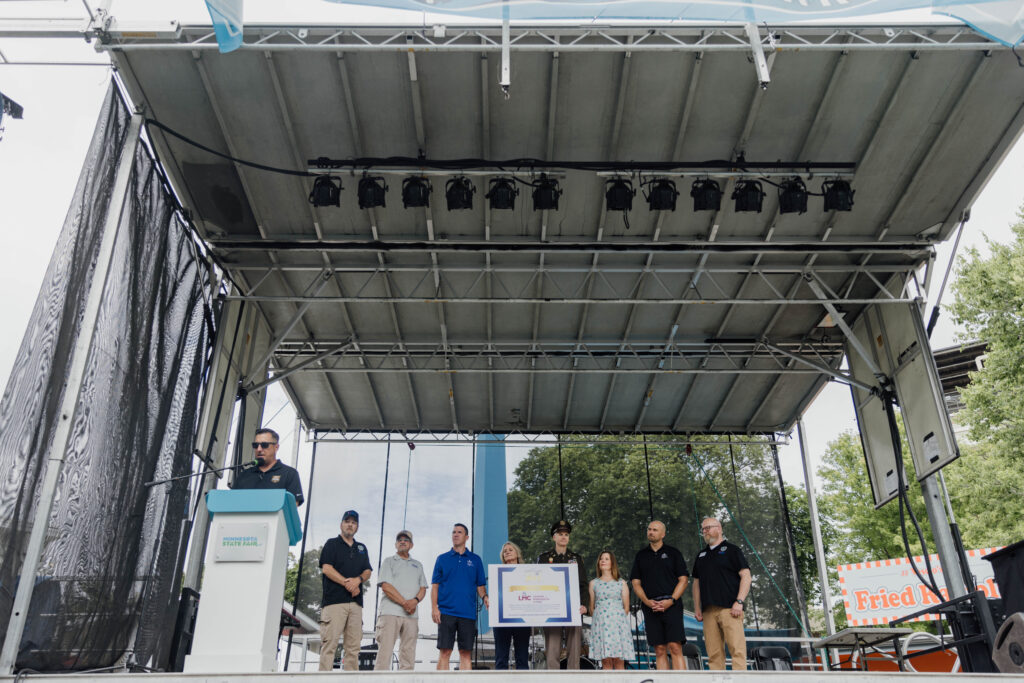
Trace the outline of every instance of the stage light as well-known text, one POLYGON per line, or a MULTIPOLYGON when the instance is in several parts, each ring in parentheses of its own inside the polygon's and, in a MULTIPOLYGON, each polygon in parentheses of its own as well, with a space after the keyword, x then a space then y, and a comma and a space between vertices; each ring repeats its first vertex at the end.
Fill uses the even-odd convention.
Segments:
POLYGON ((343 188, 340 179, 330 176, 318 176, 314 182, 313 187, 308 198, 313 207, 340 206, 340 193, 343 188))
POLYGON ((510 210, 514 209, 515 197, 520 193, 514 184, 514 180, 507 178, 495 178, 490 181, 490 188, 486 196, 490 203, 491 210, 510 210))
POLYGON ((824 196, 824 211, 851 211, 854 203, 854 198, 855 191, 851 189, 850 185, 847 181, 841 180, 835 180, 831 181, 825 181, 822 186, 822 192, 824 196))
POLYGON ((745 180, 738 182, 733 192, 731 197, 735 202, 735 212, 761 212, 763 199, 765 195, 760 182, 756 181, 745 180))
POLYGON ((807 208, 807 192, 806 187, 802 180, 798 178, 793 179, 782 182, 779 189, 779 205, 781 214, 794 213, 802 214, 806 212, 807 208))
POLYGON ((717 181, 710 179, 695 180, 691 189, 690 195, 693 199, 694 211, 703 211, 707 210, 716 211, 720 210, 721 200, 723 193, 717 181))
POLYGON ((631 182, 620 178, 616 178, 607 181, 606 186, 606 209, 612 211, 630 211, 632 207, 632 200, 636 193, 632 186, 631 182))
POLYGON ((473 203, 473 194, 477 191, 475 187, 468 178, 464 176, 460 176, 449 180, 446 184, 446 195, 447 207, 449 211, 468 209, 472 209, 473 203))
POLYGON ((677 199, 680 193, 677 190, 674 182, 667 179, 659 179, 651 182, 650 186, 645 198, 648 202, 651 211, 675 211, 677 199))
POLYGON ((532 195, 534 210, 558 210, 559 198, 562 193, 557 180, 548 178, 545 174, 541 174, 538 181, 535 185, 532 195))
POLYGON ((385 194, 388 188, 383 177, 375 176, 364 176, 359 180, 357 191, 359 209, 365 209, 385 206, 385 194))
POLYGON ((431 187, 425 178, 416 176, 409 176, 403 181, 402 190, 403 208, 417 207, 428 207, 431 187))

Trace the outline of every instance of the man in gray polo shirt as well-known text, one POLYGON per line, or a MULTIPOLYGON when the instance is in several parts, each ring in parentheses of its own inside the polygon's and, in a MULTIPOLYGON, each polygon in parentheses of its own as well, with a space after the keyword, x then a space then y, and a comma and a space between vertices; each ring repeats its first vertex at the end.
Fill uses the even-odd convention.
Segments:
POLYGON ((379 587, 383 593, 376 630, 378 649, 375 670, 389 670, 396 641, 400 639, 399 658, 400 670, 413 670, 418 630, 417 607, 424 597, 428 585, 421 563, 411 558, 409 554, 413 544, 411 531, 403 530, 397 533, 395 546, 398 553, 385 559, 382 565, 379 578, 379 587))

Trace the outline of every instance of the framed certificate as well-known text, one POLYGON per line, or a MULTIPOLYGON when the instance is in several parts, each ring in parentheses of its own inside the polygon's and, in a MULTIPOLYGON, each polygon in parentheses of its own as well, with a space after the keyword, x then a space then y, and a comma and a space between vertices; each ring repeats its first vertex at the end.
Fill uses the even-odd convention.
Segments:
POLYGON ((489 568, 489 578, 491 605, 489 612, 489 626, 581 626, 578 566, 571 564, 491 564, 489 568))

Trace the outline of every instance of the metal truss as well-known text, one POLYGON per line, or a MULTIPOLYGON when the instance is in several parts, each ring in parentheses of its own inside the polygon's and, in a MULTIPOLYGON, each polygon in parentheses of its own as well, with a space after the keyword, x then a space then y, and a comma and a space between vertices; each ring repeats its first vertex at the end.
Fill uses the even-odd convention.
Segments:
POLYGON ((490 266, 449 268, 435 265, 394 266, 382 263, 376 266, 320 268, 313 282, 326 283, 331 274, 348 276, 345 295, 334 295, 318 291, 301 294, 278 294, 267 291, 268 275, 279 270, 275 267, 251 267, 266 273, 244 294, 223 296, 227 300, 301 304, 306 307, 314 303, 465 303, 701 305, 710 304, 753 305, 858 305, 904 303, 915 299, 893 295, 882 282, 894 274, 905 274, 908 281, 913 270, 906 265, 836 268, 803 266, 739 267, 664 267, 651 264, 620 268, 545 265, 531 266, 490 266), (855 274, 862 290, 853 297, 849 286, 838 292, 821 290, 824 276, 831 274, 855 274), (740 296, 733 286, 721 281, 724 276, 751 276, 746 296, 740 296), (637 296, 636 276, 648 278, 647 296, 637 296), (699 274, 704 284, 699 289, 691 285, 692 278, 678 276, 699 274), (807 284, 806 291, 790 285, 795 274, 807 284), (609 277, 615 272, 636 277, 609 277), (601 296, 594 295, 593 285, 599 285, 601 296))
POLYGON ((489 444, 501 443, 508 447, 525 446, 575 446, 595 444, 634 445, 645 443, 651 448, 688 445, 702 447, 724 446, 745 447, 783 446, 790 443, 788 434, 771 433, 761 434, 730 433, 731 441, 719 441, 720 433, 684 433, 657 431, 645 432, 591 431, 566 431, 557 433, 548 431, 530 431, 512 426, 494 432, 504 437, 498 440, 493 433, 412 431, 402 432, 378 432, 366 430, 343 431, 310 429, 307 433, 307 441, 322 443, 380 444, 407 444, 413 446, 431 446, 489 444))
MULTIPOLYGON (((743 25, 716 25, 683 27, 652 22, 645 26, 572 26, 567 21, 565 26, 509 26, 507 42, 503 41, 502 26, 435 25, 428 27, 356 27, 277 25, 246 25, 242 50, 273 51, 378 52, 442 51, 455 52, 501 52, 505 44, 511 52, 751 52, 751 38, 743 25)), ((903 25, 888 27, 853 26, 842 28, 819 28, 795 25, 771 27, 759 38, 765 51, 829 51, 833 52, 882 51, 1002 50, 1007 48, 963 26, 903 25)), ((218 50, 215 35, 210 26, 153 25, 148 33, 142 25, 123 30, 112 20, 105 29, 90 27, 85 34, 99 37, 98 50, 218 50)), ((1 34, 17 27, 0 25, 1 34)))
POLYGON ((275 376, 285 377, 295 372, 338 373, 456 374, 485 373, 489 375, 514 374, 662 374, 829 375, 846 383, 851 380, 838 370, 843 354, 842 342, 775 342, 743 340, 649 342, 493 342, 369 342, 362 340, 357 348, 350 344, 331 342, 288 342, 277 348, 275 376), (789 361, 799 359, 800 368, 789 361), (310 359, 324 361, 315 366, 310 359))

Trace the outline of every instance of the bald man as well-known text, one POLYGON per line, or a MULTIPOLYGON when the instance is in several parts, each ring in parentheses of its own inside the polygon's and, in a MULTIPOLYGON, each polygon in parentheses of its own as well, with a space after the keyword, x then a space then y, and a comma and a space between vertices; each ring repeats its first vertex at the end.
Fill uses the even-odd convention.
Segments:
POLYGON ((671 657, 671 669, 686 670, 685 659, 682 653, 682 644, 685 640, 683 620, 683 609, 680 599, 686 589, 689 573, 682 555, 679 550, 662 542, 666 535, 666 526, 660 521, 654 520, 646 527, 649 544, 637 553, 632 568, 630 577, 634 592, 641 601, 647 638, 655 653, 657 670, 669 669, 669 657, 671 657))

